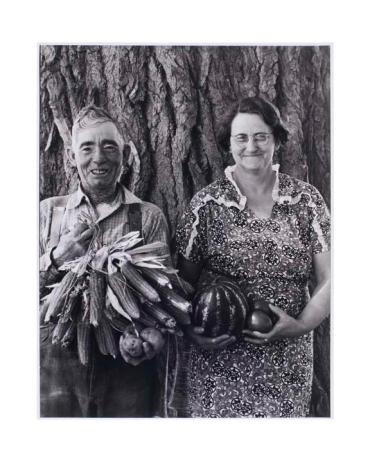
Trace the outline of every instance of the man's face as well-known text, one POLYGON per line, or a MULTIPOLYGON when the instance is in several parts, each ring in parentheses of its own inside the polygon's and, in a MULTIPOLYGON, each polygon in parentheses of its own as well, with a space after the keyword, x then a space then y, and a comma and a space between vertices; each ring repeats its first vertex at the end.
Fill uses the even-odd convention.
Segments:
POLYGON ((111 188, 115 188, 116 183, 119 179, 123 162, 123 142, 115 125, 111 122, 103 122, 77 131, 73 146, 72 161, 77 168, 83 189, 87 192, 97 192, 111 188))

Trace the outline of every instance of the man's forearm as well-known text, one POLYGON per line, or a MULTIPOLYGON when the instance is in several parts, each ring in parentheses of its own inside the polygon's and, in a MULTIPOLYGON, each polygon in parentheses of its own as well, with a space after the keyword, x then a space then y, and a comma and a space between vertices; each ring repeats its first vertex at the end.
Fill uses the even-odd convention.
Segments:
POLYGON ((63 273, 58 270, 52 258, 50 251, 40 257, 39 279, 40 295, 41 298, 45 296, 48 291, 47 286, 51 285, 61 280, 63 273))

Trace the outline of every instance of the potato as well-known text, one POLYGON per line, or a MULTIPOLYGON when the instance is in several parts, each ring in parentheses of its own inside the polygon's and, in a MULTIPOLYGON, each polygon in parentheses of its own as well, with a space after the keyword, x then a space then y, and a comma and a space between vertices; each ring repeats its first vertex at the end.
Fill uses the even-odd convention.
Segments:
POLYGON ((123 333, 123 337, 132 336, 137 337, 137 331, 136 331, 134 326, 130 324, 131 325, 128 325, 123 333))
POLYGON ((162 334, 158 329, 152 327, 148 327, 143 329, 140 333, 140 337, 145 341, 149 343, 157 352, 163 347, 164 343, 164 338, 162 334))

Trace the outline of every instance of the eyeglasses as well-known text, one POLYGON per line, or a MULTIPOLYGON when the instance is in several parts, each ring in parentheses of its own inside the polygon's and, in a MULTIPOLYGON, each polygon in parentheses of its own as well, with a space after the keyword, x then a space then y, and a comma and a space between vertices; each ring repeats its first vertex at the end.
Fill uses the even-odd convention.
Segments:
POLYGON ((238 145, 245 145, 248 143, 249 139, 252 139, 255 144, 259 146, 263 146, 266 145, 269 140, 271 134, 273 133, 266 133, 260 132, 262 133, 257 133, 252 135, 242 134, 232 135, 231 138, 233 138, 238 145))

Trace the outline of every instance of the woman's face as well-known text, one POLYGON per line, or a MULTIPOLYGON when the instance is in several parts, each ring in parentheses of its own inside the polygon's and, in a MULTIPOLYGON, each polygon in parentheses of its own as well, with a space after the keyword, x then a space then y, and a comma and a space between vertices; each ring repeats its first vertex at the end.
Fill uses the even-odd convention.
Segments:
POLYGON ((265 123, 261 116, 256 114, 244 113, 238 113, 233 120, 231 126, 231 136, 230 141, 231 151, 238 170, 240 168, 249 171, 261 171, 272 167, 272 161, 275 148, 275 142, 271 127, 265 123))

